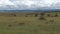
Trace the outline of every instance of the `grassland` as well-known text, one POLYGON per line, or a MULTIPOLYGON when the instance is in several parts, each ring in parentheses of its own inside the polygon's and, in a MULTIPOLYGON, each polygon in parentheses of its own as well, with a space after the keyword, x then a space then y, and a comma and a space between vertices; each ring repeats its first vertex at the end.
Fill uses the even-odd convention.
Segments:
POLYGON ((0 13, 0 34, 60 34, 60 12, 52 12, 54 13, 50 12, 52 13, 45 13, 44 18, 47 20, 39 20, 40 16, 40 13, 37 13, 39 15, 36 17, 34 16, 36 13, 0 13), (47 14, 55 15, 55 14, 59 15, 56 17, 48 17, 47 14), (53 22, 49 21, 51 20, 55 20, 53 22))

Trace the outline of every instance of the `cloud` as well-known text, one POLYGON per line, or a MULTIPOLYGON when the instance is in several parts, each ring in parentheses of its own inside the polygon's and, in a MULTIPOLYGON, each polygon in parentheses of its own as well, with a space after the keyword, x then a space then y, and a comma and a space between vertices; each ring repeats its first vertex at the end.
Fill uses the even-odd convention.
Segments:
POLYGON ((11 1, 7 0, 3 1, 5 0, 0 0, 0 5, 14 5, 11 1))
POLYGON ((21 10, 26 9, 36 9, 47 8, 56 9, 60 9, 60 0, 0 0, 0 8, 13 9, 23 9, 21 10))

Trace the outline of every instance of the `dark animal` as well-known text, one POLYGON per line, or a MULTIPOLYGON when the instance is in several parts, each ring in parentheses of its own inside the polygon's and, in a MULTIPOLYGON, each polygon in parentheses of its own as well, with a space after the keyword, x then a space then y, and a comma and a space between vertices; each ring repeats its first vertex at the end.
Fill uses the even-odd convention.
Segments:
POLYGON ((55 17, 59 16, 57 15, 56 13, 55 17))
POLYGON ((35 14, 35 17, 39 16, 37 15, 39 14, 35 14))
POLYGON ((19 25, 24 25, 26 23, 19 23, 19 25))
POLYGON ((8 27, 12 27, 12 25, 8 25, 8 27))
POLYGON ((15 16, 16 16, 16 14, 12 15, 15 16))
POLYGON ((16 16, 16 14, 11 14, 12 16, 16 16))
POLYGON ((28 17, 26 14, 25 17, 28 17))
POLYGON ((47 14, 48 17, 50 17, 50 14, 47 14))

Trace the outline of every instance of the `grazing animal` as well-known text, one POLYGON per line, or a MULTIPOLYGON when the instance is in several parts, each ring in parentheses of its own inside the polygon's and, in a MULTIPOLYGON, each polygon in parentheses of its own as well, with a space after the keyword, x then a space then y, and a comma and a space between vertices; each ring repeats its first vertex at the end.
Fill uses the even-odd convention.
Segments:
POLYGON ((41 16, 39 19, 40 20, 47 20, 45 18, 41 16))
POLYGON ((50 22, 54 22, 54 20, 50 20, 50 22))
POLYGON ((50 24, 54 24, 54 20, 50 20, 50 24))
POLYGON ((12 25, 8 25, 8 27, 12 27, 12 25))
POLYGON ((48 24, 48 22, 44 23, 47 24, 48 24))
POLYGON ((55 17, 59 16, 57 15, 56 13, 55 17))
POLYGON ((19 25, 24 25, 26 23, 19 23, 19 25))
POLYGON ((48 17, 50 17, 50 14, 47 14, 48 17))
POLYGON ((16 14, 12 15, 15 16, 16 16, 16 14))
POLYGON ((37 15, 39 14, 35 14, 35 17, 39 16, 37 15))
POLYGON ((26 14, 25 17, 28 17, 26 14))
POLYGON ((16 14, 11 14, 12 16, 16 16, 16 14))

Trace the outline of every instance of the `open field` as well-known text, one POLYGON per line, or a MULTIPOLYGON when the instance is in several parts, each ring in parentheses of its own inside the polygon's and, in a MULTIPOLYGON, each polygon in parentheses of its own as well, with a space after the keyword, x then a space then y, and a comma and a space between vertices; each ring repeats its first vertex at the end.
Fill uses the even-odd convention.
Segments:
POLYGON ((45 13, 44 17, 45 19, 46 20, 41 20, 39 19, 41 15, 39 14, 41 13, 0 13, 0 34, 60 34, 60 12, 53 12, 49 13, 45 13), (38 16, 35 16, 35 14, 38 14, 38 16), (47 15, 50 14, 52 16, 47 15), (54 15, 58 14, 57 15, 57 16, 54 15))

